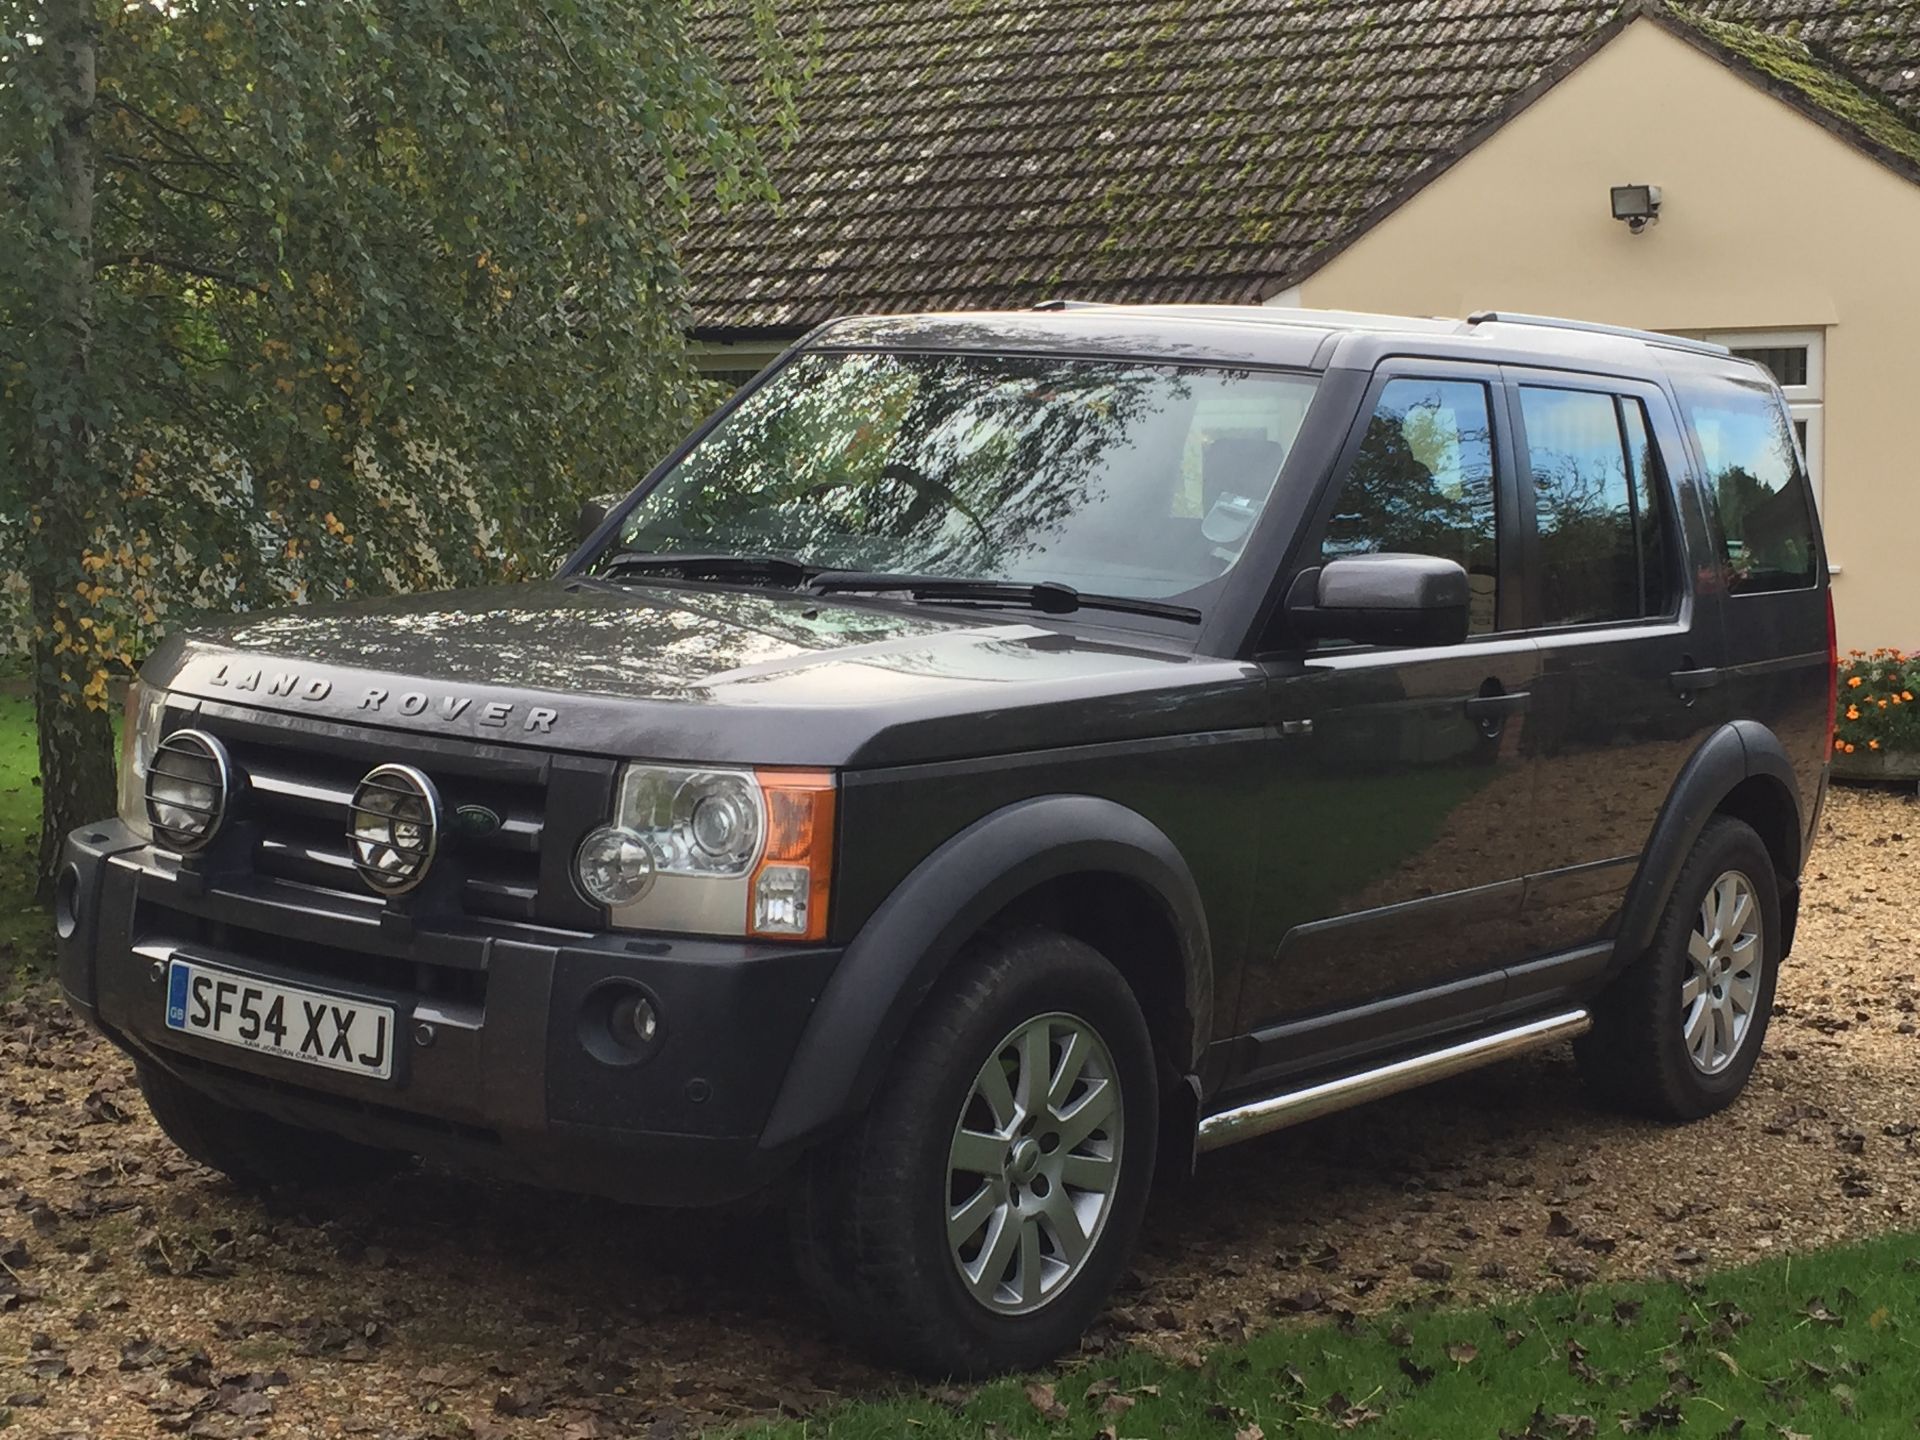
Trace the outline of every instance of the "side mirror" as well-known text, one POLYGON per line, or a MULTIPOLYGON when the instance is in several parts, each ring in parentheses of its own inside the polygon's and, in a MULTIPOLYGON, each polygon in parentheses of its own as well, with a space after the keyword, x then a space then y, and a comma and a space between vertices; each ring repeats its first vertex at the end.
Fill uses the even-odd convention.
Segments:
POLYGON ((622 497, 598 496, 583 501, 577 515, 574 530, 576 542, 584 542, 599 528, 622 497))
POLYGON ((1469 634, 1470 588, 1467 572, 1456 562, 1428 555, 1381 553, 1341 557, 1299 575, 1286 602, 1288 623, 1294 634, 1303 639, 1334 639, 1366 644, 1419 646, 1457 644, 1469 634))

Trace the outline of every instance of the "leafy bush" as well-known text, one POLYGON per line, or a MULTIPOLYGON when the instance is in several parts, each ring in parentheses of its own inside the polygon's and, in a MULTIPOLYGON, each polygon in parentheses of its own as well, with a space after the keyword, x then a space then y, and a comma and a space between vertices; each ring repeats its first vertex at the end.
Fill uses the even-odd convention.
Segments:
POLYGON ((1920 755, 1920 659, 1920 653, 1883 648, 1872 651, 1852 650, 1840 663, 1834 750, 1841 755, 1889 751, 1920 755))

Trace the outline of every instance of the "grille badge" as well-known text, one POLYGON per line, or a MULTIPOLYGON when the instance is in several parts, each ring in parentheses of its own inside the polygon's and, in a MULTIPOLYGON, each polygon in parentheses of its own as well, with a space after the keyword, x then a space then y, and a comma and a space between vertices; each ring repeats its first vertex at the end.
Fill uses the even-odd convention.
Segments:
POLYGON ((350 805, 349 837, 354 865, 370 888, 384 895, 399 895, 414 888, 425 878, 437 852, 442 816, 440 797, 430 778, 414 767, 398 764, 383 764, 368 772, 355 789, 350 805))
POLYGON ((452 829, 460 835, 477 838, 492 834, 501 829, 504 822, 499 814, 487 806, 478 804, 465 804, 454 810, 452 829))

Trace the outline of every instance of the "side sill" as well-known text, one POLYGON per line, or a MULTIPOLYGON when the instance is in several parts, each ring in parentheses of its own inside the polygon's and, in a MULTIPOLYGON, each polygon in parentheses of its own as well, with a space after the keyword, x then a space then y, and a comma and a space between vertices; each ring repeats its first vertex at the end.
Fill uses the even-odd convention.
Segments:
POLYGON ((1587 1010, 1575 1009, 1506 1029, 1495 1031, 1430 1052, 1255 1100, 1205 1117, 1198 1127, 1196 1150, 1206 1152, 1565 1040, 1585 1032, 1592 1024, 1587 1010))

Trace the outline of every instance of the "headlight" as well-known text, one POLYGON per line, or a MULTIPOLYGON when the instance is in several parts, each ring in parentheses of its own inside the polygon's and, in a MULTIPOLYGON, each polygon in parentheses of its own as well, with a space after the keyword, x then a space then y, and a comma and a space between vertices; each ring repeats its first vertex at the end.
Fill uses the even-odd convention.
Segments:
POLYGON ((833 776, 828 772, 632 764, 622 769, 612 821, 587 835, 576 858, 576 877, 582 894, 607 909, 614 926, 692 933, 819 939, 825 937, 835 793, 833 776))
POLYGON ((145 802, 148 773, 157 744, 167 696, 165 690, 146 686, 136 679, 128 687, 124 710, 117 781, 119 818, 133 831, 147 841, 152 841, 152 833, 145 802))

